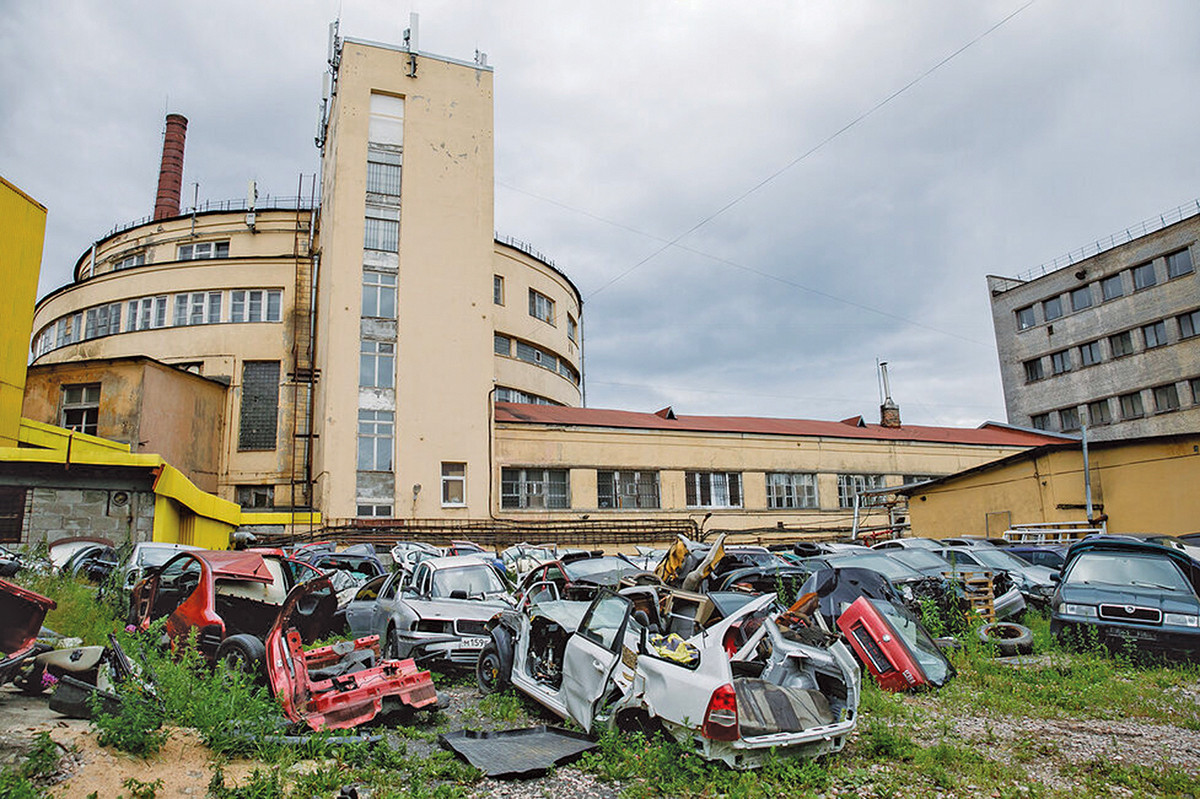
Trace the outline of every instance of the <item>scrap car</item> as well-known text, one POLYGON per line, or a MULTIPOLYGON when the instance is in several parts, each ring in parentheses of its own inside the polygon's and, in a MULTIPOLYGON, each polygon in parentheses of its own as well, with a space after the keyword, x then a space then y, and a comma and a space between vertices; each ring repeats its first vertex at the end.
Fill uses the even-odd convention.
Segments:
POLYGON ((691 751, 740 769, 760 767, 769 756, 815 756, 840 750, 856 724, 861 674, 850 652, 817 617, 786 612, 772 593, 734 604, 726 616, 709 596, 643 585, 615 593, 605 590, 590 602, 561 599, 533 600, 527 607, 504 612, 492 621, 490 641, 478 658, 477 679, 484 693, 513 687, 562 718, 572 720, 589 733, 606 726, 630 731, 661 728, 691 751))
POLYGON ((397 572, 368 581, 340 613, 346 628, 354 635, 372 634, 379 636, 388 658, 416 657, 424 662, 441 662, 449 666, 472 667, 487 641, 486 623, 498 612, 512 606, 505 583, 493 566, 473 555, 428 558, 417 563, 411 576, 397 572))

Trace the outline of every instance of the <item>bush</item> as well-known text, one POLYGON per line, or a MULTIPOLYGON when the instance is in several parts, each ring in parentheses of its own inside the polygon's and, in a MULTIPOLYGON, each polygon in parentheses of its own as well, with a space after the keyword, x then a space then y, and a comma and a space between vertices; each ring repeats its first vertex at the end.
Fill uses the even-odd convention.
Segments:
POLYGON ((103 746, 110 746, 129 753, 144 757, 158 752, 169 735, 163 728, 164 712, 159 700, 135 680, 129 680, 117 686, 117 693, 120 698, 119 708, 115 714, 103 713, 103 704, 99 694, 94 694, 88 699, 93 714, 92 725, 99 733, 98 742, 103 746))

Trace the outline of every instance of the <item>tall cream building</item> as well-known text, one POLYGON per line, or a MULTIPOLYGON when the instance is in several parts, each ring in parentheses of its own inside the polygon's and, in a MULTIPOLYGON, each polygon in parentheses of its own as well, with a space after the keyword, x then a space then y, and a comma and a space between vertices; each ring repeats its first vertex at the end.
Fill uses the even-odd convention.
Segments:
POLYGON ((116 229, 85 250, 72 281, 38 302, 25 415, 166 452, 172 436, 213 451, 191 466, 195 482, 245 506, 316 508, 328 527, 526 536, 585 528, 716 524, 734 530, 849 527, 856 492, 954 472, 1058 438, 997 425, 971 429, 900 426, 898 411, 876 426, 856 417, 842 422, 686 417, 581 408, 583 321, 580 291, 550 260, 520 241, 499 238, 493 228, 493 73, 483 58, 467 63, 410 48, 335 37, 318 140, 321 156, 319 187, 299 183, 297 196, 180 209, 184 118, 169 117, 155 217, 116 229), (196 414, 211 418, 211 441, 196 442, 196 414))

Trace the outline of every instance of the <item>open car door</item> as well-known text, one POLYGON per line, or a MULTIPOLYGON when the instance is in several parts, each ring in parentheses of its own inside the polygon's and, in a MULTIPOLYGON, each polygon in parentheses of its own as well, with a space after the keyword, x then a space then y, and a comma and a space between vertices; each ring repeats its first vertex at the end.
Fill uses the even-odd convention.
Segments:
POLYGON ((597 705, 607 692, 615 669, 621 660, 625 631, 633 605, 627 598, 603 591, 593 602, 585 614, 576 633, 568 639, 564 653, 562 690, 566 706, 574 720, 589 733, 597 705))

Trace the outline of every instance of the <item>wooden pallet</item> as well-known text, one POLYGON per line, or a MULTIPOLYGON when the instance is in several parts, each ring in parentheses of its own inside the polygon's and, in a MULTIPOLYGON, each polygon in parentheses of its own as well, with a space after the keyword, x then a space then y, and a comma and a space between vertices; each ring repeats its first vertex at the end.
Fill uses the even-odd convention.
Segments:
POLYGON ((971 611, 980 615, 989 623, 995 621, 994 596, 992 572, 982 572, 963 572, 956 575, 952 572, 943 573, 949 579, 960 581, 964 588, 965 596, 970 606, 971 611))

